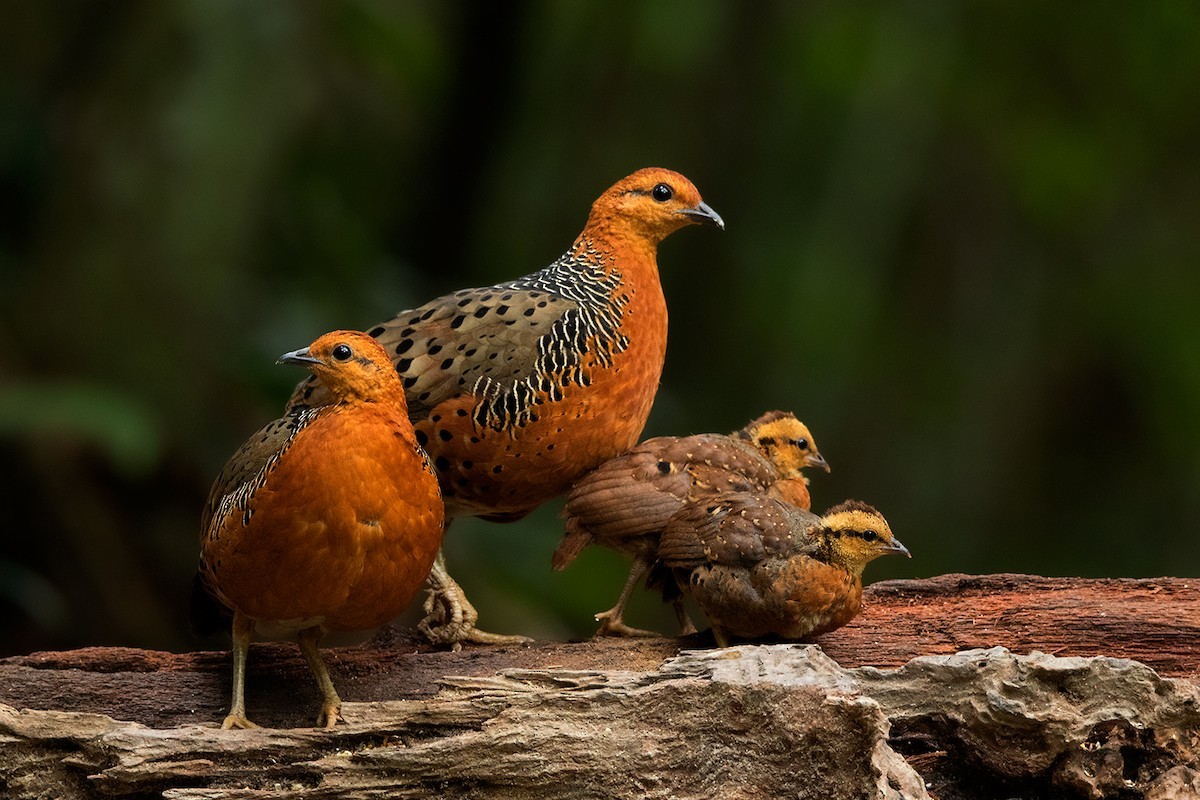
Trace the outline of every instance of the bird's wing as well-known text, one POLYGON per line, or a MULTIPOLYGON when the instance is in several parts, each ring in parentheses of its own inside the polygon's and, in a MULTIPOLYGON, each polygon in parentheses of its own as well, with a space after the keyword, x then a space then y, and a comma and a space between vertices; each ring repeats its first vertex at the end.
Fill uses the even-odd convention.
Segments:
POLYGON ((702 434, 684 437, 659 437, 646 440, 623 455, 613 458, 579 481, 568 495, 566 514, 574 528, 588 530, 594 537, 615 540, 659 532, 684 504, 704 495, 757 490, 765 484, 769 467, 761 455, 723 435, 702 434))
MULTIPOLYGON (((543 355, 567 335, 565 330, 578 315, 578 303, 546 290, 496 289, 466 290, 439 299, 384 324, 376 337, 398 366, 413 417, 425 417, 429 410, 445 400, 461 394, 486 394, 507 390, 518 392, 527 385, 530 392, 540 388, 535 379, 551 365, 539 363, 543 355)), ((554 365, 563 369, 576 365, 554 365)))
POLYGON ((756 491, 770 486, 776 477, 774 468, 764 455, 745 442, 729 436, 714 434, 702 434, 682 438, 668 455, 674 462, 686 467, 693 479, 693 497, 705 494, 756 491))
POLYGON ((752 566, 772 555, 803 552, 813 546, 807 535, 808 526, 820 520, 809 513, 758 494, 736 493, 717 496, 707 501, 690 505, 671 519, 661 537, 658 556, 667 567, 692 568, 706 564, 733 566, 752 566))
POLYGON ((773 474, 770 465, 763 456, 751 447, 730 437, 717 434, 700 434, 686 437, 659 437, 646 440, 625 454, 612 459, 579 481, 569 494, 565 509, 567 520, 566 533, 553 558, 555 569, 561 569, 571 562, 585 546, 596 540, 619 549, 623 541, 660 534, 674 515, 680 512, 686 504, 729 493, 758 491, 769 485, 773 474))
POLYGON ((671 516, 682 507, 692 485, 692 476, 655 450, 651 439, 626 454, 612 459, 579 481, 569 494, 565 510, 568 519, 597 538, 613 540, 643 535, 660 530, 671 516))
POLYGON ((202 513, 201 528, 202 539, 219 526, 230 513, 245 511, 253 494, 262 484, 275 461, 286 451, 297 434, 318 417, 320 411, 313 409, 299 409, 265 425, 249 438, 231 457, 214 483, 202 513))
MULTIPOLYGON (((424 419, 432 408, 458 395, 473 395, 483 400, 476 409, 477 423, 501 430, 533 412, 534 398, 541 393, 559 400, 563 386, 586 385, 589 379, 584 370, 585 356, 603 363, 628 346, 628 340, 619 332, 622 304, 610 301, 619 277, 604 277, 570 282, 553 277, 553 266, 546 271, 503 285, 458 291, 401 314, 369 331, 390 355, 402 380, 412 420, 424 419)), ((313 377, 297 386, 288 408, 326 404, 329 396, 313 377)))

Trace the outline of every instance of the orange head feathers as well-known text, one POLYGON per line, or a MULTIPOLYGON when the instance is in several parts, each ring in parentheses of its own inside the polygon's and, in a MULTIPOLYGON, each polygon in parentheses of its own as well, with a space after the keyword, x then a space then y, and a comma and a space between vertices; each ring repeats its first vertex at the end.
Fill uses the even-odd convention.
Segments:
POLYGON ((644 168, 619 181, 607 190, 594 202, 585 232, 590 229, 608 228, 614 235, 618 227, 643 238, 651 245, 656 245, 676 230, 690 224, 712 225, 723 229, 725 225, 720 216, 704 202, 695 186, 683 175, 664 168, 644 168))
POLYGON ((286 353, 279 357, 277 363, 306 366, 328 387, 336 403, 382 401, 396 403, 402 413, 407 414, 407 405, 403 389, 390 357, 376 339, 357 331, 339 330, 321 336, 307 347, 286 353))

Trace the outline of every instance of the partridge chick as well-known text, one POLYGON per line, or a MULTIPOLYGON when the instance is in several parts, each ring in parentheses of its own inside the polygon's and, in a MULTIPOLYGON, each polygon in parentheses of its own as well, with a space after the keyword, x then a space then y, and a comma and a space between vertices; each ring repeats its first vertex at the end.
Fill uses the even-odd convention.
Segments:
POLYGON ((718 645, 727 647, 729 635, 752 639, 770 636, 797 639, 836 629, 851 620, 861 610, 862 574, 865 565, 879 556, 895 553, 911 556, 879 512, 865 503, 849 500, 828 510, 822 518, 784 502, 757 494, 735 493, 690 506, 674 516, 661 536, 658 552, 662 565, 672 570, 680 591, 692 596, 710 620, 718 645))
MULTIPOLYGON (((597 543, 634 559, 627 580, 615 606, 595 616, 601 623, 596 635, 631 636, 653 636, 658 634, 625 625, 623 614, 634 587, 656 560, 660 534, 673 516, 688 506, 701 503, 707 498, 727 492, 763 492, 807 509, 810 505, 807 480, 800 472, 807 467, 829 470, 807 427, 790 413, 771 410, 730 435, 710 434, 650 439, 606 463, 579 481, 569 494, 565 512, 567 519, 565 536, 551 559, 554 569, 563 570, 588 544, 597 543)), ((684 634, 694 631, 677 598, 674 606, 684 634)))
POLYGON ((296 409, 258 431, 234 454, 213 486, 201 523, 200 575, 205 587, 232 612, 234 677, 232 703, 222 727, 253 727, 244 710, 245 663, 251 635, 295 636, 324 698, 316 724, 331 729, 339 719, 341 702, 319 653, 318 641, 326 631, 354 631, 379 627, 403 611, 424 582, 440 545, 444 521, 437 478, 417 441, 407 414, 405 396, 389 357, 375 340, 359 332, 337 331, 320 337, 308 347, 282 355, 278 361, 305 366, 321 378, 331 401, 322 407, 296 409))
MULTIPOLYGON (((495 521, 514 521, 568 488, 578 477, 635 444, 646 422, 660 379, 666 349, 667 315, 656 259, 658 244, 673 232, 692 223, 725 227, 688 179, 667 169, 652 168, 638 171, 610 187, 595 201, 584 229, 563 256, 544 269, 511 282, 454 292, 402 313, 369 331, 387 350, 403 383, 419 442, 429 451, 442 487, 448 517, 476 516, 495 521)), ((507 643, 524 639, 488 634, 474 627, 478 615, 439 557, 430 576, 428 615, 418 626, 434 642, 457 644, 462 642, 507 643)), ((289 408, 315 407, 331 401, 319 375, 298 386, 289 408)))

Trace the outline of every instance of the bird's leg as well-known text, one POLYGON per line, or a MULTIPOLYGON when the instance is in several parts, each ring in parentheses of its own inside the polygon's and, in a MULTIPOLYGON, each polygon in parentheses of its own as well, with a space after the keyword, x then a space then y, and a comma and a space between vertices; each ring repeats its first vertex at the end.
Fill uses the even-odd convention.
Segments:
POLYGON ((532 642, 528 637, 496 634, 483 631, 474 626, 479 614, 467 599, 463 590, 446 570, 443 550, 439 550, 427 581, 429 593, 424 606, 427 616, 418 623, 418 628, 433 644, 451 644, 454 650, 460 650, 462 642, 509 645, 532 642))
POLYGON ((616 604, 610 610, 595 614, 595 619, 602 622, 594 636, 644 637, 657 637, 661 635, 653 631, 634 628, 627 625, 623 622, 623 613, 634 588, 637 583, 648 570, 650 565, 643 559, 639 558, 633 562, 626 582, 616 604))
POLYGON ((729 647, 729 640, 727 635, 723 629, 719 626, 714 624, 712 630, 716 644, 720 648, 725 648, 729 647))
POLYGON ((464 610, 465 596, 446 570, 443 551, 439 549, 435 561, 427 578, 427 595, 424 605, 426 615, 418 624, 419 630, 433 642, 437 642, 441 631, 448 628, 459 628, 463 626, 464 610), (459 602, 453 602, 449 595, 456 591, 461 598, 459 602))
POLYGON ((239 611, 234 614, 232 630, 233 683, 231 704, 229 713, 222 722, 222 729, 240 728, 245 729, 259 727, 246 718, 244 698, 245 670, 249 645, 252 633, 252 622, 239 611))
POLYGON ((318 625, 300 631, 297 637, 298 644, 322 694, 322 707, 317 719, 317 727, 333 729, 341 717, 341 700, 332 682, 319 650, 318 643, 322 633, 318 625))
POLYGON ((680 626, 678 636, 689 636, 697 633, 697 629, 686 610, 682 598, 677 598, 672 604, 680 626))

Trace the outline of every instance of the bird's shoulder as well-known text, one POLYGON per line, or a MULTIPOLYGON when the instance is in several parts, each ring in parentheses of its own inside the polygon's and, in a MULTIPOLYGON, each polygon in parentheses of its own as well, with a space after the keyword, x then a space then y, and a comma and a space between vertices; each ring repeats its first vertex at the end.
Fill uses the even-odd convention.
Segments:
POLYGON ((201 529, 202 536, 206 536, 215 528, 219 528, 229 514, 246 511, 255 492, 262 486, 273 467, 302 433, 328 412, 325 408, 298 408, 265 425, 249 437, 229 459, 213 484, 202 516, 201 529))
MULTIPOLYGON (((685 437, 664 437, 661 445, 655 448, 662 459, 670 462, 680 469, 688 471, 697 487, 705 491, 752 491, 768 487, 776 478, 776 471, 764 454, 740 438, 721 434, 698 434, 685 437)), ((648 444, 659 440, 647 440, 648 444)))
POLYGON ((673 470, 689 471, 693 474, 718 471, 736 473, 764 487, 771 482, 771 464, 762 454, 747 443, 728 435, 707 433, 684 436, 669 436, 647 439, 630 450, 626 455, 630 463, 637 462, 639 466, 651 463, 670 465, 673 470))

